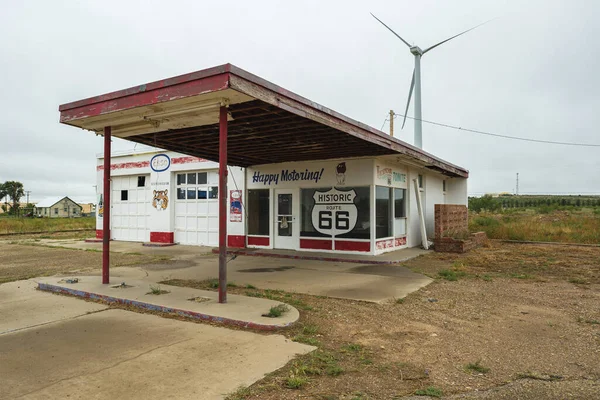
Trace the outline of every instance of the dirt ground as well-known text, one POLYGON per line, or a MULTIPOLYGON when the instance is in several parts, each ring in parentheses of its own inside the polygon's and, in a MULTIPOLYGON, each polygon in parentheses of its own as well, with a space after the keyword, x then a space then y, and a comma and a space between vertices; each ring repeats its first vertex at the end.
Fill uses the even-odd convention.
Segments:
MULTIPOLYGON (((295 306, 301 313, 300 323, 282 333, 296 341, 318 346, 319 350, 294 360, 249 388, 243 388, 230 395, 229 399, 387 399, 418 398, 426 394, 442 398, 503 399, 596 399, 600 391, 600 248, 560 246, 518 245, 496 242, 464 255, 430 253, 405 263, 407 267, 435 278, 435 282, 403 299, 384 304, 378 304, 283 292, 273 288, 248 286, 241 282, 228 290, 233 293, 272 298, 295 306)), ((70 268, 98 268, 100 253, 75 250, 0 244, 0 282, 8 276, 16 277, 15 270, 24 270, 23 276, 71 271, 70 268)), ((139 264, 168 261, 133 253, 112 255, 114 262, 139 264)), ((167 283, 214 289, 214 282, 170 281, 167 283)))
MULTIPOLYGON (((296 360, 249 388, 239 390, 229 399, 400 399, 424 393, 447 398, 502 399, 596 399, 600 389, 600 248, 495 244, 464 255, 429 254, 405 263, 412 269, 437 278, 434 283, 404 299, 387 304, 376 304, 238 287, 230 288, 232 292, 275 298, 296 306, 301 312, 301 324, 285 333, 292 339, 319 346, 319 350, 296 360)), ((212 282, 179 281, 169 283, 209 288, 212 282)))
MULTIPOLYGON (((101 251, 67 249, 60 247, 42 246, 35 242, 36 237, 51 237, 40 235, 25 237, 17 236, 6 239, 0 242, 0 283, 58 274, 101 274, 101 251)), ((144 255, 137 253, 111 253, 111 266, 117 267, 124 266, 146 265, 158 263, 168 263, 170 258, 144 255)), ((51 238, 72 238, 74 234, 53 234, 51 238)))

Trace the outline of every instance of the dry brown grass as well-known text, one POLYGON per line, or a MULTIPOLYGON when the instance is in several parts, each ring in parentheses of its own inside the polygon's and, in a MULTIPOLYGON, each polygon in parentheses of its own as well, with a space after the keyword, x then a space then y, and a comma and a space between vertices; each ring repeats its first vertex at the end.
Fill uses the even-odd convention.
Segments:
POLYGON ((525 211, 498 213, 471 213, 469 227, 470 231, 485 231, 489 238, 496 239, 530 241, 577 243, 592 244, 600 244, 600 215, 597 211, 590 209, 584 209, 580 211, 562 211, 556 210, 547 214, 540 214, 533 211, 525 211))
POLYGON ((5 217, 0 217, 0 233, 7 234, 13 233, 40 232, 44 232, 51 233, 56 231, 69 230, 94 230, 96 225, 95 217, 65 218, 27 218, 5 217))

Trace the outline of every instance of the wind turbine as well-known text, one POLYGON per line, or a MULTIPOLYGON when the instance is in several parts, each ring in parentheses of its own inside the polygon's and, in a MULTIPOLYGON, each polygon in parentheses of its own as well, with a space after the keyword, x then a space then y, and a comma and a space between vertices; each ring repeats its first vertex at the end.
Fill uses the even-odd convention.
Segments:
POLYGON ((438 43, 423 50, 417 46, 412 46, 405 40, 388 26, 373 14, 371 13, 372 16, 402 41, 409 49, 415 58, 415 66, 413 72, 406 108, 403 121, 402 128, 404 127, 413 91, 415 92, 414 118, 414 145, 419 148, 422 148, 422 120, 421 97, 421 57, 428 52, 441 45, 478 27, 490 21, 485 22, 449 38, 438 43))

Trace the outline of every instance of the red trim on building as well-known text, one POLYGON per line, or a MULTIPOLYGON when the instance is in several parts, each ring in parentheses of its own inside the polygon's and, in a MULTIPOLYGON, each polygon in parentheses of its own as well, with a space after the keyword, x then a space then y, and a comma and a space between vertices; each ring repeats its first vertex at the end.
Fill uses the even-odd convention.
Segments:
POLYGON ((379 250, 388 249, 402 246, 406 244, 406 237, 402 237, 402 238, 389 239, 381 240, 376 242, 376 249, 379 250))
POLYGON ((370 242, 348 241, 335 241, 335 250, 344 251, 349 251, 370 252, 370 242))
POLYGON ((153 243, 174 243, 174 233, 172 232, 150 232, 150 242, 153 243))
MULTIPOLYGON (((135 168, 142 168, 149 167, 149 161, 142 161, 138 162, 131 162, 119 163, 111 164, 111 170, 115 170, 135 168)), ((202 162, 208 162, 208 160, 202 158, 189 156, 182 157, 176 157, 171 159, 171 164, 182 164, 202 162)), ((97 168, 98 171, 104 170, 104 165, 98 165, 97 168)))
POLYGON ((200 79, 186 81, 171 83, 178 78, 172 78, 170 83, 165 80, 128 89, 79 101, 69 104, 62 105, 58 108, 61 113, 60 122, 65 123, 74 120, 102 115, 118 111, 155 104, 222 90, 229 88, 229 73, 222 73, 210 76, 204 71, 199 71, 200 79))
POLYGON ((300 248, 307 249, 332 250, 333 243, 331 239, 300 239, 300 248))
POLYGON ((190 156, 186 156, 184 157, 180 157, 172 158, 171 161, 172 164, 182 164, 198 162, 207 162, 208 160, 202 158, 190 156))
POLYGON ((246 237, 243 235, 228 235, 227 242, 227 247, 240 248, 245 248, 246 246, 246 237))
POLYGON ((103 239, 103 230, 101 229, 97 229, 96 232, 96 238, 99 239, 103 239))
POLYGON ((248 236, 247 243, 248 241, 248 245, 261 246, 269 246, 270 242, 270 241, 269 237, 258 237, 248 236))
POLYGON ((405 237, 401 237, 403 238, 396 238, 395 241, 395 246, 397 247, 401 246, 406 245, 407 241, 407 238, 405 237))

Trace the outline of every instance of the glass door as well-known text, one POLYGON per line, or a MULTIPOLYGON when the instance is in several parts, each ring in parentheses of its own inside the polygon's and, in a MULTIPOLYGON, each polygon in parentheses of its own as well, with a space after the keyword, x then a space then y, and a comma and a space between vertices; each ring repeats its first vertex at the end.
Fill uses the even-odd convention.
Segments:
POLYGON ((295 194, 295 190, 275 190, 275 223, 276 225, 274 231, 274 248, 287 249, 297 249, 298 239, 298 229, 296 216, 297 214, 297 203, 295 194))

